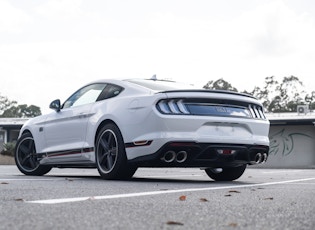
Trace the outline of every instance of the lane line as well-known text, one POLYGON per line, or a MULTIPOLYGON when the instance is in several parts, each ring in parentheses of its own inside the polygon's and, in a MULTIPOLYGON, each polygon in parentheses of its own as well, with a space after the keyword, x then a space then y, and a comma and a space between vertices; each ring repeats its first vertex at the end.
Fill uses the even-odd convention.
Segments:
POLYGON ((100 196, 81 197, 73 198, 67 198, 53 199, 41 200, 25 201, 26 203, 45 204, 59 204, 64 203, 77 202, 91 200, 104 200, 111 199, 128 198, 135 197, 150 196, 166 194, 180 193, 191 192, 207 191, 216 190, 230 189, 245 188, 253 187, 266 186, 284 184, 300 182, 307 181, 315 180, 315 178, 307 178, 303 179, 289 180, 287 181, 273 182, 256 184, 244 185, 225 186, 219 187, 193 188, 185 189, 170 190, 156 191, 133 193, 120 194, 100 196))
POLYGON ((315 182, 311 183, 312 182, 308 183, 300 183, 296 182, 298 183, 293 183, 291 184, 298 185, 315 185, 315 182))
POLYGON ((52 178, 50 179, 14 179, 4 178, 0 178, 0 181, 45 181, 60 180, 65 180, 64 178, 62 179, 63 178, 57 179, 52 178))
POLYGON ((265 171, 261 173, 265 174, 269 174, 284 173, 292 173, 303 172, 306 170, 302 170, 296 169, 297 170, 291 169, 289 170, 279 170, 265 171))
POLYGON ((157 178, 155 179, 164 178, 168 178, 172 179, 174 177, 178 178, 183 177, 191 176, 192 177, 202 177, 205 175, 184 175, 180 174, 182 175, 176 175, 173 174, 169 175, 150 175, 142 177, 133 177, 135 178, 139 178, 143 179, 148 178, 157 178))

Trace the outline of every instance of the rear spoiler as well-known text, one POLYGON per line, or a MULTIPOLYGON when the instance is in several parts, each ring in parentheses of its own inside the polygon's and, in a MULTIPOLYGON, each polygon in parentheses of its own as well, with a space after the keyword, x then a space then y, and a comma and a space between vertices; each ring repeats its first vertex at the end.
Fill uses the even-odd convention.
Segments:
POLYGON ((211 93, 216 93, 227 94, 243 96, 255 99, 257 99, 253 96, 245 93, 233 92, 235 91, 221 90, 211 90, 203 89, 205 90, 199 89, 195 89, 197 90, 192 89, 189 89, 185 90, 171 90, 161 91, 157 93, 174 93, 179 92, 177 93, 194 92, 211 93))

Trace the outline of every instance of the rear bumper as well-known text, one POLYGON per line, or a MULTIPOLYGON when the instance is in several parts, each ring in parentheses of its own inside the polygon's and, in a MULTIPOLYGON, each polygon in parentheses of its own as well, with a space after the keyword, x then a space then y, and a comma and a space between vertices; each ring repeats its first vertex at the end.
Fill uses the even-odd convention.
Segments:
POLYGON ((209 116, 195 116, 163 115, 156 113, 151 113, 141 124, 127 125, 123 126, 122 132, 125 144, 127 159, 132 160, 149 155, 152 155, 160 151, 171 142, 186 142, 193 143, 196 148, 203 152, 207 145, 208 146, 218 144, 227 145, 231 144, 236 145, 241 144, 241 146, 254 145, 260 146, 258 145, 269 146, 269 140, 268 136, 269 132, 269 121, 265 120, 250 119, 244 118, 221 117, 209 116))
POLYGON ((164 145, 156 152, 152 154, 135 158, 128 162, 135 164, 140 167, 233 167, 246 164, 257 164, 262 163, 267 160, 269 147, 265 145, 250 145, 236 144, 214 143, 179 142, 169 142, 164 145))

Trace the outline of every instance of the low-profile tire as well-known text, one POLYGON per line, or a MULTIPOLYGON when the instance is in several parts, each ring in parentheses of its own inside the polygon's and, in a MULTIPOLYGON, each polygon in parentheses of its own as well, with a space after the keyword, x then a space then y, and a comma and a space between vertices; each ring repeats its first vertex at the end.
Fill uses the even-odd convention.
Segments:
POLYGON ((205 171, 210 178, 216 181, 232 181, 237 179, 241 177, 243 174, 247 166, 246 164, 241 166, 236 167, 232 167, 216 168, 211 168, 205 169, 205 171))
POLYGON ((101 178, 109 180, 122 179, 129 179, 133 176, 137 169, 137 167, 129 164, 128 163, 125 150, 123 138, 119 129, 115 124, 109 123, 104 126, 100 131, 97 137, 95 146, 96 160, 96 164, 101 178))
POLYGON ((49 166, 40 165, 40 164, 37 158, 36 148, 35 143, 33 137, 30 133, 24 133, 18 140, 16 144, 15 151, 15 161, 18 168, 23 174, 28 175, 37 176, 41 176, 47 173, 51 170, 51 167, 49 166))

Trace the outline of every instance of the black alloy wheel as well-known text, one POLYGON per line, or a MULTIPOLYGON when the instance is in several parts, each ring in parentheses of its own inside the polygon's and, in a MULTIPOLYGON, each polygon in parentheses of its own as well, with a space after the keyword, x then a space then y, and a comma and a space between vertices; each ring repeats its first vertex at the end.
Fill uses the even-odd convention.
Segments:
POLYGON ((104 126, 100 131, 97 138, 95 148, 96 146, 96 161, 97 167, 101 177, 104 179, 129 179, 133 176, 137 169, 137 167, 128 164, 126 155, 125 150, 123 138, 119 129, 115 124, 109 123, 104 126))
POLYGON ((39 160, 38 162, 37 157, 35 143, 33 137, 30 133, 27 133, 22 135, 19 139, 16 144, 15 153, 15 161, 18 168, 23 174, 28 175, 40 176, 45 174, 49 172, 51 169, 51 167, 47 166, 40 165, 39 160))

